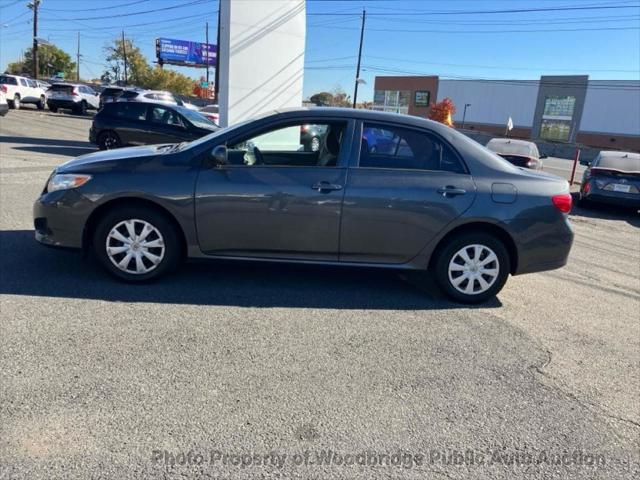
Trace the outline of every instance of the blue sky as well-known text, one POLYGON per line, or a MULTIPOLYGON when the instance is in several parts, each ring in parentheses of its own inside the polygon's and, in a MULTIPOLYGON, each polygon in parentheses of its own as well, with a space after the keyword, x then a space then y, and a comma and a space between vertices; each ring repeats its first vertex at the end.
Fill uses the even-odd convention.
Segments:
MULTIPOLYGON (((362 76, 367 83, 359 90, 359 100, 371 100, 375 75, 429 74, 459 78, 535 79, 544 74, 588 74, 593 79, 640 79, 640 0, 396 0, 308 0, 305 84, 305 96, 339 86, 352 93, 362 9, 367 9, 362 76), (561 10, 497 13, 502 10, 565 9, 561 10)), ((124 28, 127 37, 133 40, 151 61, 155 55, 154 39, 159 36, 204 42, 206 19, 210 24, 210 43, 215 43, 218 0, 42 0, 38 36, 48 39, 75 57, 77 31, 81 36, 81 77, 87 78, 99 77, 103 70, 102 48, 124 28), (166 10, 149 13, 138 13, 162 8, 166 10)), ((31 11, 26 8, 27 0, 0 0, 0 68, 17 59, 31 44, 31 11)), ((188 68, 175 68, 197 79, 204 71, 188 68)))

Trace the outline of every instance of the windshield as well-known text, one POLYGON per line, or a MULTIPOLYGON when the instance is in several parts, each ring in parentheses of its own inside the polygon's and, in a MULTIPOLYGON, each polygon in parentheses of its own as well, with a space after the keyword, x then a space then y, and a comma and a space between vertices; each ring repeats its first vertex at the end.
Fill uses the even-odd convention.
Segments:
POLYGON ((0 77, 0 84, 17 85, 17 81, 15 77, 11 77, 3 75, 1 76, 0 77))
POLYGON ((603 168, 607 168, 621 171, 634 172, 640 171, 640 155, 629 153, 631 154, 616 156, 602 156, 594 163, 594 167, 603 168))
POLYGON ((539 155, 535 144, 514 142, 496 141, 491 140, 487 145, 487 148, 497 153, 501 154, 525 156, 537 158, 539 155))
POLYGON ((194 125, 201 128, 210 129, 217 126, 214 122, 211 121, 201 114, 196 111, 193 111, 185 108, 181 108, 180 111, 181 114, 194 125))

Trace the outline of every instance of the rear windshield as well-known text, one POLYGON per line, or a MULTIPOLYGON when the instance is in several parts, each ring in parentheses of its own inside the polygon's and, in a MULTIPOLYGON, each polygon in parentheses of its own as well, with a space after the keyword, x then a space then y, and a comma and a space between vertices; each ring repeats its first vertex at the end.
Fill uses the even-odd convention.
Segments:
POLYGON ((69 85, 53 84, 49 89, 49 91, 63 92, 66 93, 72 93, 74 88, 73 86, 69 85))
POLYGON ((120 96, 120 98, 127 99, 134 98, 138 96, 138 92, 130 91, 124 91, 120 96))
POLYGON ((534 144, 527 144, 504 142, 497 142, 491 141, 487 144, 487 148, 497 153, 509 155, 517 155, 537 158, 539 156, 537 148, 534 144))
POLYGON ((599 157, 594 166, 601 168, 608 168, 623 171, 629 171, 640 172, 640 155, 629 154, 626 156, 611 156, 599 157))
POLYGON ((115 96, 120 95, 123 91, 122 89, 112 88, 105 88, 102 92, 101 94, 104 96, 115 96))
POLYGON ((3 75, 1 76, 0 77, 0 84, 15 85, 17 85, 17 80, 15 77, 11 77, 3 75))

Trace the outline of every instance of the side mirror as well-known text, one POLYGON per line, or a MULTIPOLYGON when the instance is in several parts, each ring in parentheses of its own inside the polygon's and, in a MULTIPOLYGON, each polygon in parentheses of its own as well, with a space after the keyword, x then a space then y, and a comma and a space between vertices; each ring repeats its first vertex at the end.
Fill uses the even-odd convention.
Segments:
POLYGON ((224 145, 217 145, 212 151, 210 156, 214 166, 217 167, 223 166, 228 164, 228 156, 227 147, 224 145))

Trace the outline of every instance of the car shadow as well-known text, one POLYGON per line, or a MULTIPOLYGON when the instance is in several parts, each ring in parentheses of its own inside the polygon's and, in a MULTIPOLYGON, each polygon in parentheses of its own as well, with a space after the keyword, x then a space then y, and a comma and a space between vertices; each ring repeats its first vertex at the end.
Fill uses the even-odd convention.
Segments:
POLYGON ((77 147, 55 146, 25 146, 23 147, 14 147, 14 150, 26 151, 31 152, 74 157, 89 153, 93 153, 97 151, 96 147, 89 148, 77 147))
POLYGON ((576 193, 572 193, 574 205, 571 212, 570 217, 576 217, 593 218, 609 220, 618 220, 625 221, 629 224, 635 227, 640 227, 640 211, 629 207, 624 207, 605 204, 591 203, 587 205, 577 205, 577 201, 580 196, 576 193))
MULTIPOLYGON (((0 231, 0 294, 88 299, 111 301, 251 307, 291 307, 295 308, 425 310, 475 308, 450 302, 436 292, 431 280, 414 280, 412 276, 387 270, 241 262, 204 261, 187 263, 176 272, 153 283, 132 285, 118 281, 107 275, 93 259, 84 257, 78 252, 50 249, 36 243, 30 230, 0 231)), ((497 308, 503 305, 495 298, 479 307, 484 308, 497 308)))
POLYGON ((0 137, 0 143, 6 143, 20 146, 10 147, 14 150, 24 151, 54 155, 58 155, 74 157, 85 154, 97 151, 97 147, 86 141, 79 141, 59 139, 29 137, 13 136, 8 135, 0 137))

